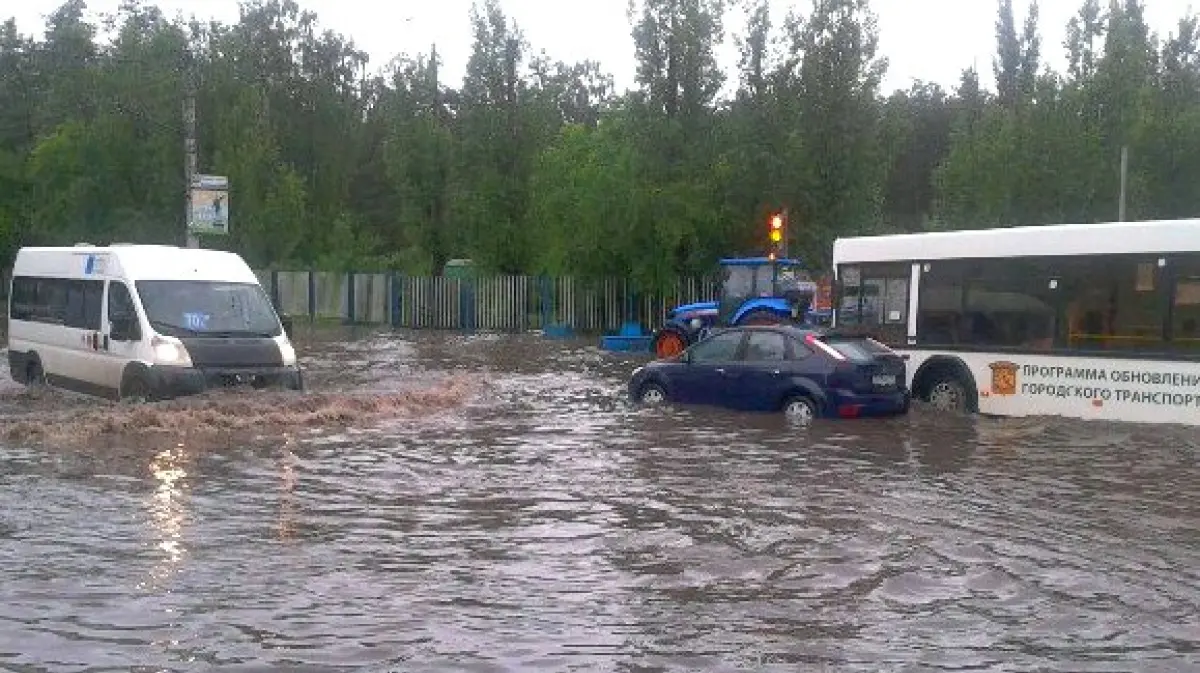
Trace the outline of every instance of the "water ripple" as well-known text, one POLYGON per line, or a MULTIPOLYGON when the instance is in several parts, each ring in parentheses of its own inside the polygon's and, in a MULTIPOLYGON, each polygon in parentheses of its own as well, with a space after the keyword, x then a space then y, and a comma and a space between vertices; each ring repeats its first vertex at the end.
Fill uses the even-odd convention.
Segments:
POLYGON ((635 410, 623 400, 623 381, 637 360, 603 354, 590 345, 519 337, 412 334, 346 329, 304 334, 300 345, 321 410, 284 399, 215 396, 142 412, 57 394, 32 398, 7 381, 0 388, 0 422, 10 429, 0 450, 0 667, 13 670, 122 671, 683 671, 784 670, 897 671, 1200 671, 1200 483, 1194 430, 1037 419, 956 419, 919 411, 904 419, 822 423, 804 430, 779 418, 694 409, 635 410), (182 430, 194 417, 235 431, 216 438, 182 430))

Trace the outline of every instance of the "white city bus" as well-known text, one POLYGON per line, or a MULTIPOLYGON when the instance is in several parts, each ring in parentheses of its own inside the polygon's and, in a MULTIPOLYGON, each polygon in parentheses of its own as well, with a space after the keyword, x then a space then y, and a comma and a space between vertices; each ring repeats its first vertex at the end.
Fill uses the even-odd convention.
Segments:
POLYGON ((914 396, 940 408, 1004 416, 1049 415, 1134 422, 1200 424, 1200 219, 1021 227, 837 239, 834 246, 836 328, 866 331, 909 357, 909 384, 914 396))

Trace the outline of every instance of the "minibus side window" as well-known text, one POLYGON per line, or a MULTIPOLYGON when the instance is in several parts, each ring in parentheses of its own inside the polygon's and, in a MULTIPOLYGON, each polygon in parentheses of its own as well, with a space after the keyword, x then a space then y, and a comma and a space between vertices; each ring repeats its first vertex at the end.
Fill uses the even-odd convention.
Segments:
POLYGON ((128 333, 119 335, 111 334, 112 339, 121 340, 137 341, 141 339, 140 326, 132 299, 127 287, 124 283, 117 281, 110 281, 108 293, 108 317, 110 326, 119 321, 124 321, 129 327, 128 333), (126 339, 118 339, 119 336, 126 339))
POLYGON ((66 298, 65 323, 67 327, 96 331, 101 330, 102 302, 104 282, 99 280, 66 280, 66 298))

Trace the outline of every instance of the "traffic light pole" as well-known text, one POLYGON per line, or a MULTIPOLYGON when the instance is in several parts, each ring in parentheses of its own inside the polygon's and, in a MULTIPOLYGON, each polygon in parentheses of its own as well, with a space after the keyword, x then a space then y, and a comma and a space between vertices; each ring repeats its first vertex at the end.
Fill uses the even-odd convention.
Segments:
POLYGON ((781 210, 781 214, 783 222, 783 227, 782 236, 780 244, 780 250, 782 258, 788 258, 788 246, 790 235, 789 209, 785 207, 781 210))

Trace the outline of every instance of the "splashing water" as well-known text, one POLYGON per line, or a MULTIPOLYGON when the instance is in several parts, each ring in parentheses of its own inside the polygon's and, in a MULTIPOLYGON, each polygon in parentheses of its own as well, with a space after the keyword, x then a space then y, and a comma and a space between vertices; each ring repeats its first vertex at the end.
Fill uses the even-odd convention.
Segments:
POLYGON ((24 407, 54 400, 53 408, 28 411, 18 416, 0 417, 0 436, 8 443, 79 446, 104 441, 118 441, 211 440, 234 437, 245 440, 304 430, 316 433, 428 416, 462 406, 489 384, 474 377, 452 376, 421 388, 387 392, 305 393, 249 391, 220 391, 166 402, 134 405, 97 401, 63 405, 61 394, 53 392, 25 392, 4 396, 24 407))

